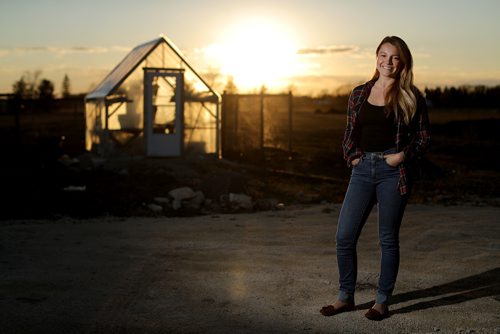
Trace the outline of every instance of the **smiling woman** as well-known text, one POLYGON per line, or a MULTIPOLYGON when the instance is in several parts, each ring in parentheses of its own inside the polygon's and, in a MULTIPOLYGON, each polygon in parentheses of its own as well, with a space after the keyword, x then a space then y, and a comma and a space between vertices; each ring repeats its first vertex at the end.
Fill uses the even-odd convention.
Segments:
POLYGON ((219 65, 223 75, 232 76, 236 85, 240 88, 246 90, 257 88, 263 85, 271 89, 286 86, 287 78, 298 73, 297 47, 293 35, 284 27, 273 21, 262 19, 242 20, 236 25, 227 29, 219 43, 209 47, 207 52, 219 65))

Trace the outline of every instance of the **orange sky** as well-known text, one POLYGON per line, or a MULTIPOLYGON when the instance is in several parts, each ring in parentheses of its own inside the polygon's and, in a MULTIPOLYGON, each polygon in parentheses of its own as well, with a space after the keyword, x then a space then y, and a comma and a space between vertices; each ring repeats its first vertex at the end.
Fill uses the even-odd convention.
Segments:
POLYGON ((285 90, 291 87, 302 92, 334 92, 340 85, 350 85, 370 78, 374 68, 374 49, 385 35, 397 35, 406 40, 414 55, 416 84, 422 86, 475 84, 500 85, 500 25, 496 16, 500 11, 500 1, 492 0, 467 1, 463 0, 420 1, 370 0, 322 0, 272 1, 256 0, 249 2, 222 0, 207 1, 197 0, 171 1, 149 0, 141 1, 59 1, 45 0, 31 1, 3 0, 0 4, 0 92, 12 92, 12 84, 24 74, 42 70, 41 76, 54 82, 58 94, 65 73, 70 77, 73 93, 86 92, 101 81, 108 72, 135 46, 165 34, 183 51, 186 57, 199 72, 208 76, 220 90, 230 74, 237 85, 241 90, 250 90, 263 84, 271 90, 285 90))

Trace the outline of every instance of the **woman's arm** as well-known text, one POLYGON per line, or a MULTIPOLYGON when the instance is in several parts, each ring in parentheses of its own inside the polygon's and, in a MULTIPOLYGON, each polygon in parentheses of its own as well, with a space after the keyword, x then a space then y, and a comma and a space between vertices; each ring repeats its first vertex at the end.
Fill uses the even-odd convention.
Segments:
POLYGON ((355 89, 351 94, 349 98, 347 114, 347 122, 342 143, 343 153, 344 158, 347 162, 348 167, 351 167, 359 162, 359 160, 355 161, 354 160, 358 159, 362 156, 363 152, 357 147, 357 139, 356 141, 358 123, 357 114, 355 111, 356 101, 359 97, 360 91, 355 89))
POLYGON ((404 150, 405 160, 412 160, 423 154, 423 153, 428 147, 430 143, 430 124, 428 114, 427 106, 424 98, 420 93, 418 96, 417 109, 416 113, 414 117, 411 122, 412 124, 410 128, 411 134, 410 141, 404 150))

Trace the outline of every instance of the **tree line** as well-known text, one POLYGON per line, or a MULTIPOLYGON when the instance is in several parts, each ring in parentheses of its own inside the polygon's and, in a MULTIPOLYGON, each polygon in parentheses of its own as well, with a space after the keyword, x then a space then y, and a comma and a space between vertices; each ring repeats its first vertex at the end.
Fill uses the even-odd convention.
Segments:
MULTIPOLYGON (((31 72, 27 71, 22 75, 20 79, 14 82, 12 86, 12 93, 10 98, 7 102, 7 108, 10 112, 29 111, 49 111, 54 108, 55 100, 55 87, 53 82, 45 78, 41 78, 42 71, 39 70, 31 72)), ((72 95, 70 89, 70 79, 66 73, 62 82, 61 94, 63 99, 70 98, 72 95)))
POLYGON ((431 89, 426 87, 425 92, 425 97, 433 107, 452 108, 500 108, 500 85, 489 87, 482 85, 473 86, 465 85, 467 86, 451 87, 447 87, 443 88, 439 87, 431 89))
MULTIPOLYGON (((490 87, 483 85, 464 85, 456 87, 447 87, 425 88, 424 93, 428 102, 432 107, 443 108, 500 108, 500 85, 490 87)), ((33 101, 37 100, 41 103, 47 104, 55 98, 54 91, 54 85, 49 79, 40 79, 42 71, 38 70, 33 72, 25 72, 21 78, 13 84, 13 95, 16 100, 33 101)), ((324 90, 317 98, 324 99, 328 97, 338 103, 347 101, 349 95, 348 90, 342 89, 342 91, 338 90, 336 94, 327 94, 324 90)), ((72 97, 70 79, 66 73, 62 81, 61 94, 63 98, 72 97)), ((235 93, 237 90, 231 78, 224 90, 235 93)))
MULTIPOLYGON (((24 73, 19 80, 15 82, 12 86, 14 98, 24 100, 43 100, 47 101, 52 100, 56 97, 54 93, 55 89, 53 82, 44 78, 40 79, 42 71, 38 70, 37 71, 24 73)), ((66 73, 62 82, 62 97, 66 98, 71 96, 70 87, 70 79, 66 73)))

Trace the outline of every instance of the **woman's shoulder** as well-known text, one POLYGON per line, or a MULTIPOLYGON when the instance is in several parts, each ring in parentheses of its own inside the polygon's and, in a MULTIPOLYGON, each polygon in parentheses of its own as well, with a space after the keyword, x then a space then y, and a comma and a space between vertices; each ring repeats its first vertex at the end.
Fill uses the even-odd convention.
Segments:
POLYGON ((350 99, 353 101, 358 101, 363 99, 363 97, 366 98, 369 96, 371 89, 374 85, 374 81, 368 81, 353 88, 350 95, 350 99))
POLYGON ((373 79, 362 84, 360 84, 354 87, 352 90, 353 93, 362 92, 368 89, 371 89, 373 86, 375 82, 374 83, 373 79))
POLYGON ((352 89, 352 92, 355 92, 362 91, 366 85, 366 83, 362 83, 364 84, 360 84, 356 86, 352 89))

